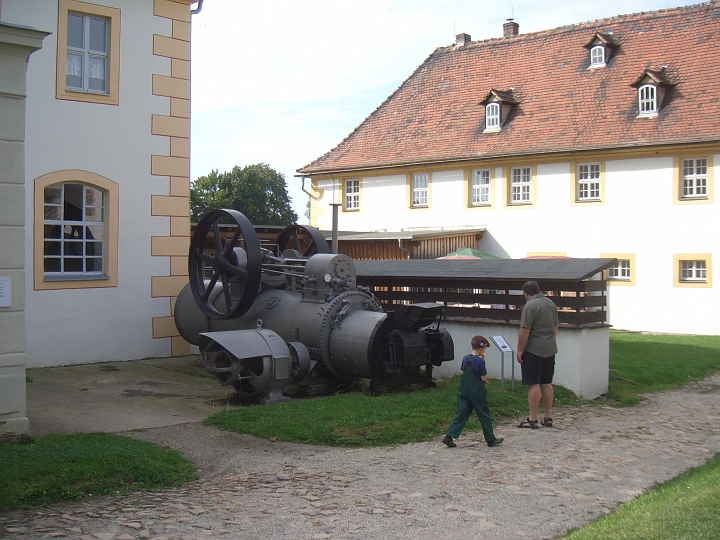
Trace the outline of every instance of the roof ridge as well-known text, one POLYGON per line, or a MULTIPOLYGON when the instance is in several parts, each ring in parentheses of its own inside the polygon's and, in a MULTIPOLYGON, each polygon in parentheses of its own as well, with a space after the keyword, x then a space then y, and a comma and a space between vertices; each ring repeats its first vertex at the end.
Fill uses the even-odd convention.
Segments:
POLYGON ((592 27, 615 21, 620 22, 628 22, 652 17, 663 16, 670 16, 675 15, 681 12, 688 12, 708 8, 712 8, 714 4, 720 3, 720 0, 710 0, 700 3, 661 9, 650 11, 644 11, 628 14, 617 15, 610 17, 565 25, 553 28, 520 34, 516 36, 500 37, 493 37, 482 40, 472 41, 461 47, 454 45, 450 45, 439 47, 433 52, 453 50, 462 50, 492 44, 509 42, 515 42, 526 39, 559 33, 571 31, 585 27, 592 27))

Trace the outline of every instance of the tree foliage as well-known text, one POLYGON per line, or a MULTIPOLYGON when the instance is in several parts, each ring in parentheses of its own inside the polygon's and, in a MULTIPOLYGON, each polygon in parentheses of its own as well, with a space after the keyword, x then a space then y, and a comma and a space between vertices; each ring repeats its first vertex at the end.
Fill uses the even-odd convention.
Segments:
POLYGON ((290 205, 291 199, 287 192, 284 175, 275 171, 268 164, 260 163, 243 167, 241 170, 237 165, 229 172, 220 173, 213 169, 209 175, 197 178, 193 183, 190 190, 191 218, 196 224, 205 214, 213 210, 226 208, 241 211, 254 225, 289 225, 297 222, 298 217, 290 205))

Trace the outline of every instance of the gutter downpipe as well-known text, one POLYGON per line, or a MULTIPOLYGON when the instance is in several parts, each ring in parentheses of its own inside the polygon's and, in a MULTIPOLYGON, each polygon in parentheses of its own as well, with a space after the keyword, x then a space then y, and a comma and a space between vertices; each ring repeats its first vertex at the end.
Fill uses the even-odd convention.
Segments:
MULTIPOLYGON (((332 240, 331 251, 334 255, 338 253, 338 228, 339 212, 338 207, 341 205, 338 203, 330 203, 333 209, 332 224, 332 240)), ((320 198, 316 197, 305 188, 305 180, 307 177, 303 175, 301 177, 302 185, 301 190, 306 194, 313 200, 320 200, 320 198)))
POLYGON ((399 249, 407 253, 407 258, 408 260, 411 258, 411 254, 409 250, 408 250, 402 246, 402 241, 399 237, 398 240, 398 245, 399 249))
POLYGON ((306 194, 312 199, 317 201, 321 199, 319 197, 315 197, 313 194, 306 190, 304 183, 306 178, 309 178, 305 176, 301 176, 302 185, 301 190, 306 194))

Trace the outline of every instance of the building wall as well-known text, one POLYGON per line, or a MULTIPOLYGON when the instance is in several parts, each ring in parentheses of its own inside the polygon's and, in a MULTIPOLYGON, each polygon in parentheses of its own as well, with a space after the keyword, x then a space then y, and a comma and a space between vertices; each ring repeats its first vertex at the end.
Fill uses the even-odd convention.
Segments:
MULTIPOLYGON (((553 254, 579 258, 624 255, 631 255, 634 263, 632 283, 610 283, 610 324, 622 329, 677 333, 717 335, 720 331, 720 317, 714 307, 720 300, 718 289, 720 254, 719 219, 714 194, 720 167, 720 146, 613 153, 583 157, 581 162, 601 162, 601 201, 576 203, 574 179, 577 162, 566 159, 530 159, 470 164, 461 168, 451 165, 422 169, 401 169, 398 174, 366 175, 361 177, 360 211, 340 211, 339 229, 355 231, 397 230, 415 227, 487 227, 477 249, 502 257, 521 258, 535 254, 553 254), (707 157, 712 166, 709 175, 709 198, 695 201, 678 201, 678 164, 681 157, 707 157), (523 207, 507 205, 507 177, 514 164, 531 165, 534 177, 532 203, 523 207), (676 279, 678 255, 692 259, 696 254, 708 258, 708 283, 703 285, 678 286, 676 279), (469 183, 472 168, 488 168, 492 171, 490 205, 472 208, 468 203, 469 183), (410 208, 405 174, 428 170, 431 176, 428 208, 410 208)), ((333 179, 316 178, 313 183, 322 197, 313 203, 313 224, 321 228, 330 227, 333 181, 337 187, 353 175, 337 176, 333 179)), ((341 189, 335 188, 335 201, 342 202, 341 189)))
MULTIPOLYGON (((593 399, 607 392, 609 384, 609 327, 582 329, 560 329, 557 338, 558 351, 553 382, 570 390, 583 399, 593 399)), ((511 389, 513 377, 517 389, 521 384, 521 368, 514 358, 517 346, 518 326, 499 324, 479 324, 453 321, 444 322, 441 326, 447 329, 453 339, 455 350, 455 359, 433 369, 433 377, 446 378, 461 374, 460 369, 462 358, 471 351, 470 342, 475 335, 482 335, 489 339, 493 336, 502 336, 514 352, 503 354, 491 343, 486 353, 486 367, 490 378, 499 379, 504 378, 506 389, 511 389)))
POLYGON ((0 165, 0 243, 2 250, 0 257, 0 434, 9 432, 21 433, 28 432, 29 424, 26 412, 25 370, 26 364, 25 321, 24 239, 25 227, 24 202, 24 150, 26 82, 26 66, 32 53, 42 46, 42 40, 47 36, 42 32, 0 24, 0 165))
POLYGON ((187 280, 187 251, 189 243, 189 84, 190 16, 188 3, 163 0, 96 0, 89 5, 120 9, 120 62, 117 104, 102 104, 56 98, 58 2, 46 0, 4 0, 3 20, 53 32, 28 68, 25 219, 31 224, 43 209, 34 196, 46 175, 58 174, 70 177, 87 173, 101 177, 117 187, 112 204, 117 204, 117 222, 110 225, 117 235, 116 283, 46 282, 37 263, 42 254, 42 233, 31 225, 25 230, 27 362, 30 367, 131 359, 187 353, 187 345, 178 337, 171 320, 173 300, 187 280))

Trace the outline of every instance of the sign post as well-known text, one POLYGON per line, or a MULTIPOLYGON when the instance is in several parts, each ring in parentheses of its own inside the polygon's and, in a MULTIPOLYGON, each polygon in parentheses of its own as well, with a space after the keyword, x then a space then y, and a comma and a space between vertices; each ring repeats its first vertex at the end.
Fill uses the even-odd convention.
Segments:
POLYGON ((511 388, 514 393, 515 389, 515 382, 514 373, 515 369, 514 352, 503 336, 491 336, 490 339, 501 354, 501 389, 504 389, 504 359, 505 353, 510 353, 512 367, 511 370, 511 388))

